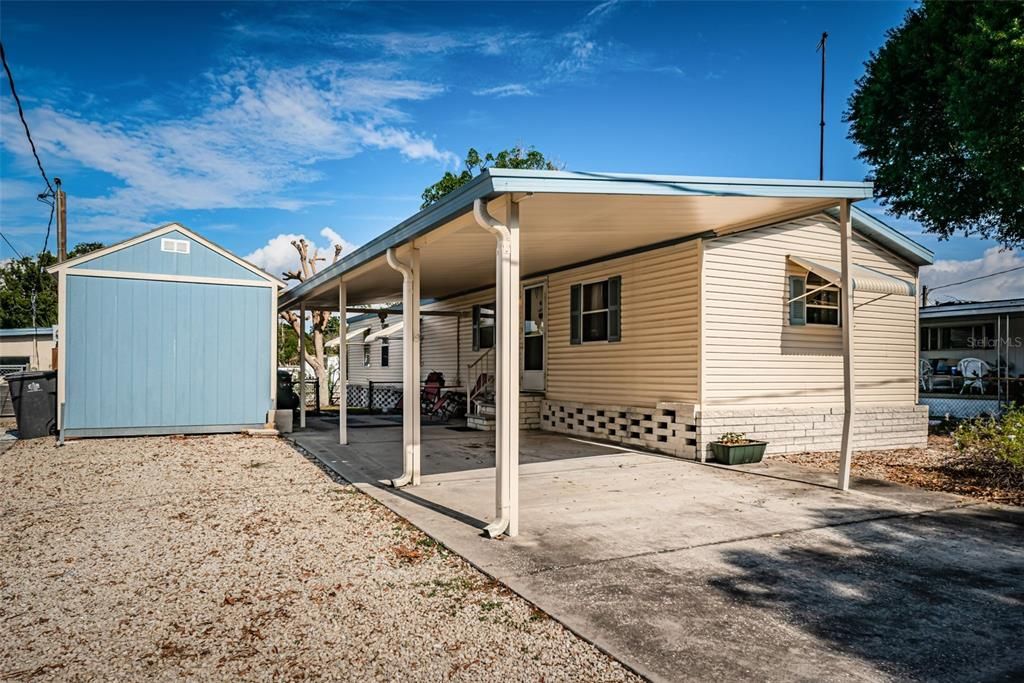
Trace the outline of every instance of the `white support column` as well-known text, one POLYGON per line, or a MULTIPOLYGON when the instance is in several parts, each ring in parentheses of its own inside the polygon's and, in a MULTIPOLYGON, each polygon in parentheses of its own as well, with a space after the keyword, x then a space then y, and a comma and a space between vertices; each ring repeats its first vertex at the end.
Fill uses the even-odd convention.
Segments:
POLYGON ((403 419, 411 422, 411 439, 407 464, 411 473, 411 485, 418 486, 421 481, 421 350, 420 329, 421 325, 420 314, 420 249, 412 248, 410 254, 410 266, 412 273, 408 303, 403 303, 403 339, 409 337, 409 356, 403 359, 404 367, 408 367, 408 391, 403 390, 403 394, 408 397, 406 404, 409 408, 403 419))
POLYGON ((421 476, 420 463, 421 455, 420 374, 420 256, 418 248, 411 249, 409 263, 400 262, 393 248, 388 250, 386 256, 389 266, 403 275, 403 298, 402 313, 404 326, 402 331, 403 345, 403 475, 391 481, 392 486, 419 485, 421 476))
POLYGON ((852 275, 852 230, 850 204, 850 200, 843 200, 840 205, 839 225, 841 246, 841 307, 843 362, 844 412, 843 427, 838 480, 838 488, 845 491, 850 488, 850 474, 853 452, 855 400, 855 370, 854 327, 854 289, 852 275))
POLYGON ((299 427, 303 429, 306 427, 306 369, 305 331, 306 327, 305 306, 303 303, 300 307, 300 324, 299 347, 299 382, 300 414, 299 427))
POLYGON ((340 319, 339 324, 339 354, 338 359, 339 371, 338 375, 339 397, 339 445, 348 445, 347 422, 347 358, 348 354, 347 345, 347 284, 339 278, 338 283, 338 290, 339 296, 338 303, 340 319))
POLYGON ((509 230, 508 247, 502 254, 502 269, 507 272, 506 279, 507 287, 503 294, 504 308, 502 315, 505 327, 502 333, 506 358, 505 370, 506 382, 506 394, 504 398, 507 403, 506 413, 506 475, 504 503, 508 520, 507 536, 513 537, 519 535, 519 442, 520 420, 519 410, 520 384, 520 250, 519 203, 508 195, 506 226, 509 230))
POLYGON ((495 469, 496 479, 496 520, 485 528, 485 533, 492 538, 500 535, 517 536, 519 531, 518 471, 519 449, 519 300, 520 283, 519 206, 509 195, 505 223, 500 223, 488 213, 483 200, 477 199, 474 204, 474 216, 478 224, 496 237, 496 336, 495 340, 496 404, 495 469))

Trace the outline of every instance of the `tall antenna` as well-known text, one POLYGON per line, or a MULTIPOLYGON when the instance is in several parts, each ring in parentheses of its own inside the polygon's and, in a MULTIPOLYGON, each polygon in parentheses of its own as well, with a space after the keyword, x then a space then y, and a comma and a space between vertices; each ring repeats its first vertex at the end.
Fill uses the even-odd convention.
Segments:
POLYGON ((819 180, 823 180, 824 176, 824 148, 825 126, 825 79, 826 57, 826 44, 828 36, 828 32, 823 32, 820 41, 815 50, 821 52, 821 79, 820 102, 820 129, 819 152, 819 180))

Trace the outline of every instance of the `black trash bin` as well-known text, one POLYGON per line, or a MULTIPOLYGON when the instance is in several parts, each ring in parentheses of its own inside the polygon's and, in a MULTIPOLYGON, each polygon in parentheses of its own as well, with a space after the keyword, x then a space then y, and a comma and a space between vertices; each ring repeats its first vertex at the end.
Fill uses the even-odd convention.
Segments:
POLYGON ((28 371, 6 375, 9 387, 16 419, 19 438, 27 439, 47 436, 56 433, 56 413, 57 375, 56 371, 28 371))

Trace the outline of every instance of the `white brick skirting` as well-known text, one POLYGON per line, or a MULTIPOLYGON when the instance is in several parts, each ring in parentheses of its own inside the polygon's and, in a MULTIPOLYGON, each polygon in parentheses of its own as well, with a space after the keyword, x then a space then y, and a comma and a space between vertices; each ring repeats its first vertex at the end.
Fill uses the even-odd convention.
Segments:
MULTIPOLYGON (((544 398, 542 393, 521 393, 519 401, 519 421, 520 429, 527 430, 537 430, 541 428, 541 404, 544 398)), ((466 427, 481 431, 495 431, 495 417, 491 415, 466 415, 466 427)))
POLYGON ((541 429, 541 406, 545 396, 541 393, 521 393, 519 406, 520 428, 528 430, 537 430, 541 429))
POLYGON ((563 401, 543 400, 541 405, 540 428, 544 430, 574 435, 583 438, 594 438, 639 447, 682 457, 695 458, 697 438, 692 406, 668 404, 653 408, 646 408, 615 406, 599 406, 563 401))
MULTIPOLYGON (((654 408, 595 405, 543 399, 540 403, 540 429, 608 441, 688 458, 699 458, 701 452, 709 456, 709 444, 725 432, 742 432, 752 439, 769 441, 767 455, 800 452, 839 450, 843 419, 843 408, 716 408, 700 410, 688 404, 661 404, 654 408)), ((857 409, 853 446, 858 450, 922 447, 927 445, 928 427, 928 407, 919 405, 901 406, 862 406, 857 409)))
MULTIPOLYGON (((767 455, 806 452, 838 450, 842 443, 843 407, 830 408, 809 406, 798 408, 704 408, 698 417, 698 453, 709 455, 709 444, 725 432, 742 432, 752 439, 768 441, 767 455)), ((923 405, 899 406, 859 406, 855 412, 854 435, 854 450, 866 450, 921 447, 927 446, 928 426, 928 407, 923 405)))

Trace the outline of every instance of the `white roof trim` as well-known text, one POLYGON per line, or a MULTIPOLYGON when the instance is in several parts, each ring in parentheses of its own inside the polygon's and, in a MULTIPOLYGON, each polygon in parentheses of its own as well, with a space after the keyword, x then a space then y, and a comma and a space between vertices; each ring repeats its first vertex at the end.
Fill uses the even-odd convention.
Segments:
POLYGON ((150 231, 109 246, 47 268, 47 272, 54 274, 108 254, 116 252, 148 240, 175 231, 183 233, 195 241, 259 276, 283 288, 287 286, 285 282, 269 274, 227 250, 201 236, 188 228, 178 223, 169 223, 150 231))
POLYGON ((368 343, 378 340, 376 339, 388 338, 402 330, 404 326, 404 321, 401 321, 380 330, 369 335, 365 338, 364 343, 368 343))
MULTIPOLYGON (((916 296, 916 287, 914 283, 897 278, 858 264, 853 264, 852 269, 853 288, 857 291, 888 295, 897 295, 916 296)), ((841 266, 839 262, 823 260, 812 260, 806 257, 797 255, 789 255, 788 258, 791 262, 804 269, 813 272, 836 285, 841 287, 841 266)))
MULTIPOLYGON (((368 332, 368 328, 359 328, 357 329, 351 330, 345 335, 346 342, 349 342, 368 332)), ((325 343, 325 348, 332 348, 340 346, 340 338, 335 338, 325 343)))

